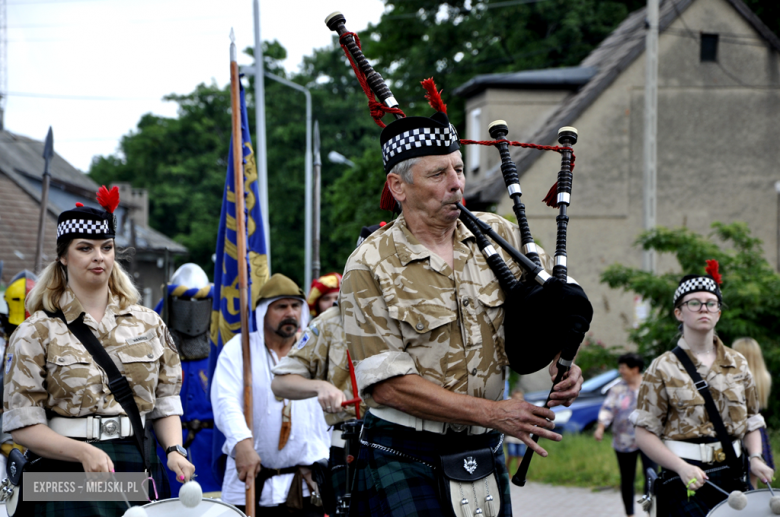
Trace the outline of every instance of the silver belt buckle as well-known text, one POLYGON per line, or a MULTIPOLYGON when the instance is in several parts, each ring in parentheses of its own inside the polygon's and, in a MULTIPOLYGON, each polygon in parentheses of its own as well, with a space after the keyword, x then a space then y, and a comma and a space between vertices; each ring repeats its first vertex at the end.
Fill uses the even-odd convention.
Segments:
POLYGON ((115 418, 111 418, 104 421, 101 420, 101 425, 100 429, 101 433, 99 438, 103 440, 103 436, 109 437, 113 437, 119 433, 119 426, 115 418))

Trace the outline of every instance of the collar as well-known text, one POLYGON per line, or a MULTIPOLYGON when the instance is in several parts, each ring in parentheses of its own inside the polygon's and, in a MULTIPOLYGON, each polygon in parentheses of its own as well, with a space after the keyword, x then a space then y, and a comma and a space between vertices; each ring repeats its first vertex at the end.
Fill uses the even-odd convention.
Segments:
MULTIPOLYGON (((716 338, 715 348, 716 354, 716 358, 710 369, 736 368, 736 364, 732 356, 728 354, 725 346, 719 338, 716 338)), ((691 350, 689 346, 682 336, 680 337, 677 344, 681 348, 687 353, 697 368, 702 364, 691 350)), ((684 370, 684 367, 680 364, 680 368, 684 370)))
MULTIPOLYGON (((68 324, 79 318, 82 314, 86 315, 86 312, 75 294, 68 285, 60 299, 59 304, 68 324)), ((108 302, 104 316, 104 321, 107 317, 112 319, 118 316, 130 315, 129 310, 121 311, 119 304, 118 299, 113 296, 109 288, 108 297, 108 302)))
MULTIPOLYGON (((432 255, 431 251, 421 243, 410 231, 405 221, 403 213, 402 212, 394 222, 392 230, 397 255, 400 261, 402 266, 407 266, 410 262, 419 260, 430 259, 432 255)), ((476 239, 473 235, 460 220, 457 220, 455 229, 454 238, 454 243, 464 243, 470 239, 476 239)))

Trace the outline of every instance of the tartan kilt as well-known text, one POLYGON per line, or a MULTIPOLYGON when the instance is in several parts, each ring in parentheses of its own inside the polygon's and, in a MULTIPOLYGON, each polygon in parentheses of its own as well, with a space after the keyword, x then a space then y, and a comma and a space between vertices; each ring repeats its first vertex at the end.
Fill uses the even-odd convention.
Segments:
POLYGON ((474 450, 486 447, 497 448, 494 454, 497 478, 500 489, 500 517, 512 517, 509 477, 506 467, 500 434, 494 432, 478 436, 468 436, 463 433, 449 432, 444 435, 416 430, 391 423, 378 418, 368 412, 365 417, 361 440, 398 451, 416 459, 408 459, 389 452, 362 444, 358 455, 354 488, 352 494, 350 516, 437 517, 451 513, 446 507, 452 504, 440 492, 439 485, 440 455, 474 450), (416 460, 420 460, 435 467, 434 469, 416 460))
MULTIPOLYGON (((23 517, 33 516, 80 517, 121 517, 127 510, 127 504, 123 501, 51 501, 47 502, 20 502, 16 515, 23 517)), ((107 453, 112 461, 116 472, 144 472, 144 466, 137 446, 133 438, 91 442, 91 444, 107 453)), ((44 458, 27 468, 24 472, 84 472, 81 463, 55 460, 44 458)), ((155 482, 159 499, 170 498, 170 487, 162 464, 156 454, 152 454, 150 469, 155 482)), ((129 501, 132 506, 148 504, 143 501, 129 501)), ((150 486, 150 497, 154 499, 154 489, 150 486)))
MULTIPOLYGON (((345 449, 341 447, 337 447, 331 446, 328 464, 328 469, 329 477, 327 490, 321 490, 325 511, 328 515, 335 515, 336 508, 336 504, 346 493, 346 468, 345 449)), ((340 432, 335 428, 333 432, 340 432)))

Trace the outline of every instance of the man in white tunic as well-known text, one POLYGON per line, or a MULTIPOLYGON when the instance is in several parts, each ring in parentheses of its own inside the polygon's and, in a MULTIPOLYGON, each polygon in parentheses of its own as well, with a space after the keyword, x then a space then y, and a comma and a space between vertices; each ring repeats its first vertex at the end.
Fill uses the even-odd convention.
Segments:
POLYGON ((322 507, 313 505, 309 497, 316 488, 311 479, 310 465, 328 457, 329 438, 323 413, 316 398, 292 401, 276 398, 271 390, 272 367, 290 351, 296 340, 296 332, 307 324, 309 315, 303 291, 290 279, 280 274, 274 274, 260 291, 256 311, 259 330, 250 334, 253 394, 253 430, 248 429, 243 412, 243 366, 240 333, 233 337, 224 347, 219 357, 212 384, 211 397, 216 427, 227 437, 222 450, 228 457, 221 499, 244 510, 246 488, 255 482, 258 508, 257 514, 265 516, 285 515, 308 516, 323 515, 322 507))

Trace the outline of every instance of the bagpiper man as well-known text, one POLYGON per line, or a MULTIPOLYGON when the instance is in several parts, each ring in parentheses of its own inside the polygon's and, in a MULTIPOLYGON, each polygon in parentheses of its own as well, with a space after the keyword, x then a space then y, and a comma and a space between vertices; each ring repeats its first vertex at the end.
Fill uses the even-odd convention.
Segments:
MULTIPOLYGON (((369 237, 349 258, 344 274, 340 302, 348 346, 355 365, 360 394, 370 409, 365 418, 352 503, 352 515, 400 516, 405 515, 511 515, 509 480, 501 447, 504 433, 519 438, 537 453, 548 454, 528 436, 532 432, 547 439, 561 440, 552 430, 554 412, 516 399, 503 400, 504 374, 507 361, 504 346, 505 296, 469 230, 460 221, 456 203, 461 201, 465 185, 458 135, 448 119, 445 106, 434 90, 428 99, 437 112, 430 117, 405 117, 388 124, 380 136, 388 192, 401 208, 401 216, 369 237)), ((574 365, 567 376, 555 388, 552 405, 569 404, 577 397, 582 383, 581 370, 574 365)), ((477 215, 517 249, 520 245, 517 226, 493 214, 481 213, 477 215)), ((506 259, 516 279, 522 273, 513 261, 506 259)), ((551 269, 549 257, 541 250, 542 263, 551 269)))

